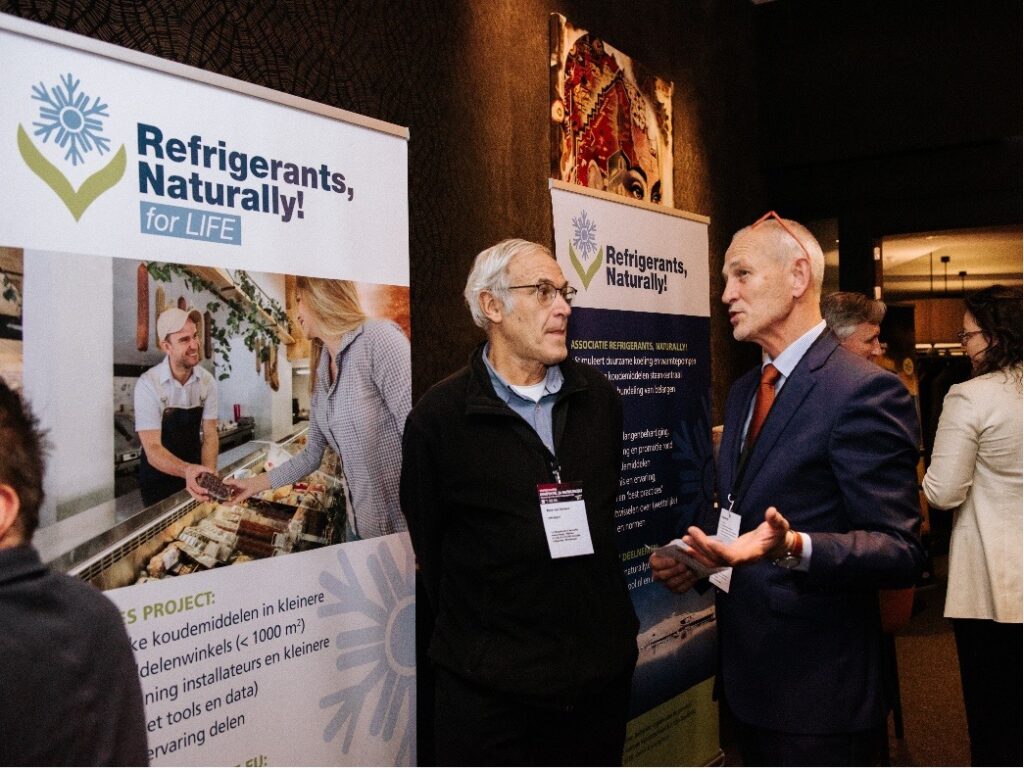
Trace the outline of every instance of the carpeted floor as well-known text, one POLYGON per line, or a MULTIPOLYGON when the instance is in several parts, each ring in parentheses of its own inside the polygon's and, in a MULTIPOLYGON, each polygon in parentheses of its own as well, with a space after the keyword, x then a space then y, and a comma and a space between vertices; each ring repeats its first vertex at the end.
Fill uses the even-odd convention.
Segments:
POLYGON ((904 719, 904 739, 894 739, 890 717, 890 757, 893 766, 968 766, 970 762, 967 729, 952 625, 942 615, 945 596, 945 556, 936 558, 936 584, 927 588, 918 588, 915 597, 915 612, 908 626, 896 635, 897 653, 904 719))

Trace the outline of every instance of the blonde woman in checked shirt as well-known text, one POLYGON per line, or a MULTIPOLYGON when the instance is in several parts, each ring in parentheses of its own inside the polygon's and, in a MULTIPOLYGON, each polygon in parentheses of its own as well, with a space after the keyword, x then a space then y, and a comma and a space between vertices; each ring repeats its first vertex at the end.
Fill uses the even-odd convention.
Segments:
POLYGON ((411 406, 410 343, 399 327, 389 320, 367 319, 360 306, 353 282, 297 276, 297 318, 302 331, 312 341, 310 360, 313 367, 310 421, 305 450, 281 466, 252 478, 232 482, 237 491, 233 504, 267 488, 284 486, 307 476, 318 468, 328 445, 339 455, 351 494, 353 510, 348 520, 346 540, 371 538, 407 530, 399 504, 399 484, 402 431, 411 406))

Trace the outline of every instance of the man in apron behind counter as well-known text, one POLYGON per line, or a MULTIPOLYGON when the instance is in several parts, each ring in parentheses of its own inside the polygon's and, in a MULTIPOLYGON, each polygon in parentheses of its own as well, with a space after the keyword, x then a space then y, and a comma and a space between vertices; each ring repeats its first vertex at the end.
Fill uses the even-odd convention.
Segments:
POLYGON ((145 372, 137 383, 134 397, 135 425, 142 447, 139 471, 139 481, 143 504, 149 506, 185 488, 198 500, 208 500, 207 491, 197 483, 197 477, 207 470, 216 474, 219 445, 217 430, 218 404, 215 378, 205 369, 197 366, 200 358, 199 325, 202 319, 199 311, 174 308, 162 312, 157 321, 158 343, 166 355, 162 362, 145 372))

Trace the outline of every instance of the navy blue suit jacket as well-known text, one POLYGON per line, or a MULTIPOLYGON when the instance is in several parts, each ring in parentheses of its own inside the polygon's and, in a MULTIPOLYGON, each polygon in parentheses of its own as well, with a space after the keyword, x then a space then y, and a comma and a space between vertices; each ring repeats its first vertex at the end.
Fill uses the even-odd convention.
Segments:
POLYGON ((741 533, 757 528, 769 506, 776 506, 795 530, 809 533, 814 547, 808 571, 785 570, 767 560, 734 569, 730 594, 719 592, 717 605, 721 652, 721 683, 731 709, 743 722, 777 731, 818 734, 860 731, 881 724, 888 706, 881 680, 882 644, 877 597, 878 588, 911 585, 925 557, 916 533, 920 514, 917 489, 918 421, 912 398, 896 376, 842 349, 833 335, 825 333, 811 347, 783 385, 738 478, 743 424, 759 380, 759 370, 750 371, 735 383, 729 394, 719 464, 719 494, 722 504, 741 516, 741 533))

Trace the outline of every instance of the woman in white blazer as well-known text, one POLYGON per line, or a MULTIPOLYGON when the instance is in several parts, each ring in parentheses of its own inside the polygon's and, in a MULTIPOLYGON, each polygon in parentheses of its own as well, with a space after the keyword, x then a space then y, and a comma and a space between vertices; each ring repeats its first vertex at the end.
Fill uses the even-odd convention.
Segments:
POLYGON ((972 361, 974 378, 951 388, 944 401, 930 465, 923 481, 924 493, 933 507, 954 510, 945 615, 953 620, 974 765, 1022 766, 1022 313, 1021 290, 997 285, 967 296, 960 341, 972 361))

